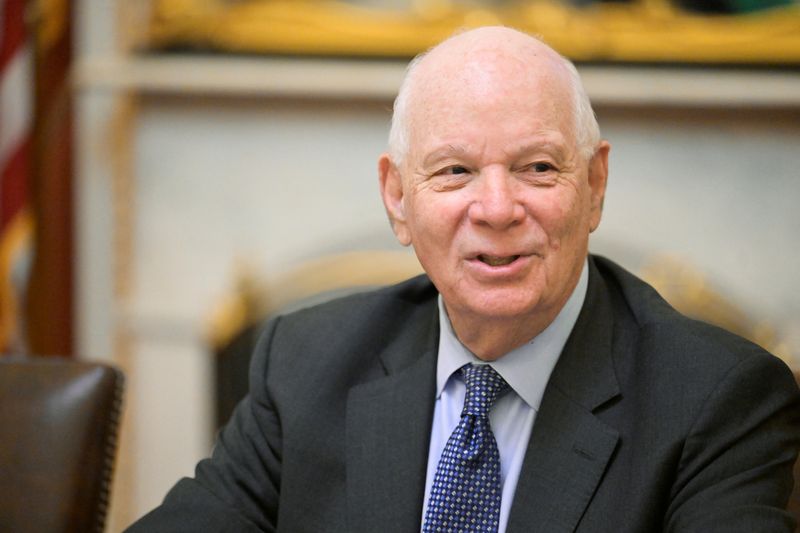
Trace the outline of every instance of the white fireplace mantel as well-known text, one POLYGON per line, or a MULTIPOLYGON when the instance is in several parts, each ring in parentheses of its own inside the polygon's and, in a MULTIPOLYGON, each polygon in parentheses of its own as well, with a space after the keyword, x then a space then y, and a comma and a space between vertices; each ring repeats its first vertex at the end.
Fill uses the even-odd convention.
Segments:
MULTIPOLYGON (((161 54, 156 55, 92 57, 79 62, 76 72, 77 82, 81 88, 147 94, 212 95, 216 96, 373 99, 390 101, 394 98, 406 65, 403 61, 373 59, 258 57, 161 54)), ((800 70, 681 67, 581 65, 579 69, 590 97, 595 105, 675 105, 691 107, 800 107, 800 70)))

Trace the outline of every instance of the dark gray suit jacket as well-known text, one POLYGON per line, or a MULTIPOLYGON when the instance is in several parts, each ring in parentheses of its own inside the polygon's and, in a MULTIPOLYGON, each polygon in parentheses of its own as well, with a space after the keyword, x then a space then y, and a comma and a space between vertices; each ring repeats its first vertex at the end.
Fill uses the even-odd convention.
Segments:
MULTIPOLYGON (((787 366, 758 347, 717 328, 684 318, 667 305, 653 289, 608 260, 591 258, 587 299, 548 385, 536 419, 511 510, 507 532, 793 532, 794 520, 783 509, 792 487, 791 469, 800 441, 800 410, 797 387, 787 366)), ((195 479, 182 479, 168 494, 163 504, 129 531, 251 531, 379 533, 419 531, 434 397, 438 326, 435 289, 424 275, 394 287, 345 298, 270 321, 256 351, 251 371, 251 391, 219 437, 211 458, 198 464, 195 479)))

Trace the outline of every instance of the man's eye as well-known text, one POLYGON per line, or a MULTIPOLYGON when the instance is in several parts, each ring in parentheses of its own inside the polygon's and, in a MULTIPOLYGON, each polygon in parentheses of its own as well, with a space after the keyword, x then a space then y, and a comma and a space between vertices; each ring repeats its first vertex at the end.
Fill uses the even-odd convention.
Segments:
POLYGON ((452 165, 454 166, 449 166, 436 171, 433 175, 436 176, 448 176, 468 174, 470 170, 463 166, 459 165, 452 165))
POLYGON ((540 173, 544 173, 554 169, 554 168, 551 164, 542 162, 538 162, 531 165, 529 168, 535 172, 540 173))
POLYGON ((458 174, 464 174, 468 173, 468 171, 465 167, 456 165, 448 168, 449 169, 445 169, 445 173, 457 175, 458 174))

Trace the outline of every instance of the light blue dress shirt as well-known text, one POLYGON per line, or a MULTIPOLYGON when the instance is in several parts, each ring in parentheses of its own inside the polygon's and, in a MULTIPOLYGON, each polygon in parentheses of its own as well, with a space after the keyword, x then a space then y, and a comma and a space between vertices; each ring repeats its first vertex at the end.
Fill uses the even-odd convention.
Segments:
POLYGON ((490 363, 483 362, 462 345, 455 335, 440 296, 438 302, 439 308, 440 332, 437 367, 437 392, 431 433, 422 521, 427 510, 430 491, 441 454, 451 434, 459 423, 464 402, 466 389, 459 375, 453 373, 466 363, 489 364, 510 384, 511 390, 496 402, 489 417, 500 453, 502 493, 498 533, 504 533, 526 449, 547 382, 581 310, 588 285, 588 263, 585 263, 576 288, 554 321, 534 339, 490 363))

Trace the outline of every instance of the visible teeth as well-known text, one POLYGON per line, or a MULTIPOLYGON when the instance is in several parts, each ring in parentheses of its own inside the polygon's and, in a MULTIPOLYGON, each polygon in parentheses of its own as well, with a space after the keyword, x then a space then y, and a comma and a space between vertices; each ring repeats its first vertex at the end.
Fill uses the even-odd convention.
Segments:
POLYGON ((519 257, 518 255, 511 256, 505 257, 498 257, 485 255, 481 254, 478 258, 481 261, 491 266, 500 266, 507 265, 511 263, 519 257))

